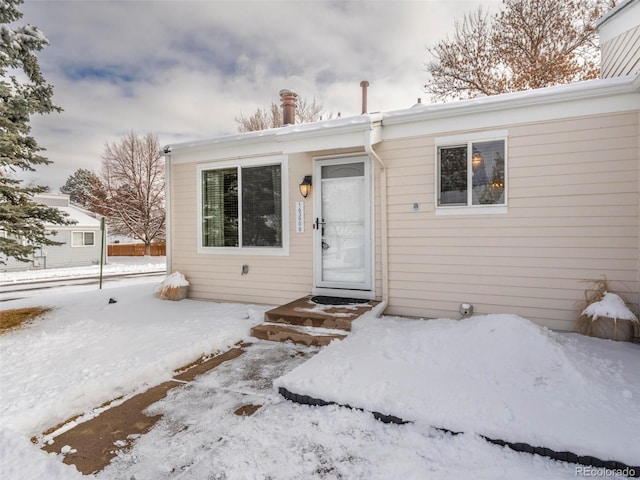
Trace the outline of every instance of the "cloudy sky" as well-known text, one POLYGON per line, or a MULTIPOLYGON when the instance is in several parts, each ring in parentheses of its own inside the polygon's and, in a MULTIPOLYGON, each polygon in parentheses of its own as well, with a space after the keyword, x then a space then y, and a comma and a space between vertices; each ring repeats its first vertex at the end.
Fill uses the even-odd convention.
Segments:
POLYGON ((157 134, 162 144, 204 139, 237 131, 236 116, 250 114, 278 99, 279 89, 291 88, 304 97, 322 102, 327 110, 345 116, 360 114, 360 80, 369 80, 369 111, 380 111, 411 107, 423 94, 424 64, 428 59, 426 48, 453 32, 454 20, 481 4, 495 12, 500 0, 388 0, 334 1, 214 0, 190 1, 24 0, 20 24, 29 23, 41 29, 51 44, 38 55, 46 80, 54 86, 54 100, 65 112, 32 118, 32 132, 53 164, 24 177, 25 181, 49 186, 54 193, 77 168, 87 168, 99 172, 104 143, 117 141, 128 132, 157 134))

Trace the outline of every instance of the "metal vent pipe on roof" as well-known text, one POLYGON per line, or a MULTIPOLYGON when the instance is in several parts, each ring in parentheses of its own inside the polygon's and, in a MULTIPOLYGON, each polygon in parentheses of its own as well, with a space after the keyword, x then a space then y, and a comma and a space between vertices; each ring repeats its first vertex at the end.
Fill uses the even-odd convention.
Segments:
POLYGON ((362 112, 360 113, 364 114, 367 113, 367 87, 369 86, 369 82, 365 80, 361 81, 360 85, 362 89, 362 112))
POLYGON ((281 101, 282 111, 282 122, 283 126, 295 124, 295 116, 297 100, 298 95, 295 91, 287 89, 282 89, 279 93, 281 101))

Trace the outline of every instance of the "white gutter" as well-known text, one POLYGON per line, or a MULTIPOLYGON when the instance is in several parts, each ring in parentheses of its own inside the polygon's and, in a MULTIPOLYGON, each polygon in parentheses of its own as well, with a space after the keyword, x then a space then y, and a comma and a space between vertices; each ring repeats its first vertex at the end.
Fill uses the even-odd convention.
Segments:
MULTIPOLYGON (((380 178, 381 226, 381 242, 382 298, 380 303, 374 309, 376 317, 380 317, 388 305, 389 286, 388 281, 388 229, 387 206, 387 172, 386 165, 373 148, 373 140, 372 135, 374 128, 373 124, 376 120, 373 120, 369 128, 365 130, 364 148, 366 153, 371 159, 376 161, 381 168, 380 178)), ((381 125, 376 128, 380 129, 381 125)))
POLYGON ((242 146, 273 142, 286 142, 294 140, 303 140, 331 135, 357 133, 368 127, 372 117, 368 115, 332 119, 304 124, 298 124, 263 130, 225 135, 205 140, 172 144, 167 147, 176 154, 183 150, 222 148, 227 145, 235 145, 240 141, 242 146))
MULTIPOLYGON (((512 110, 519 107, 530 107, 569 101, 592 100, 598 98, 604 98, 608 99, 612 96, 638 92, 638 78, 640 74, 621 77, 589 80, 574 83, 510 93, 475 98, 438 104, 424 104, 406 109, 384 112, 384 126, 431 120, 440 120, 451 117, 458 118, 468 114, 476 114, 488 112, 500 112, 512 110)), ((629 103, 628 109, 632 110, 638 107, 629 103)))

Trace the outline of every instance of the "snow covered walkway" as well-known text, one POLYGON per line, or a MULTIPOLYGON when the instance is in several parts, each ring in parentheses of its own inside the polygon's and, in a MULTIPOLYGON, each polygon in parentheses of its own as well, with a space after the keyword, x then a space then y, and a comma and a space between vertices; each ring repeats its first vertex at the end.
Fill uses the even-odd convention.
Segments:
POLYGON ((234 362, 233 369, 236 383, 217 391, 218 396, 224 397, 227 408, 217 410, 218 422, 223 422, 224 418, 233 414, 240 415, 253 414, 264 402, 265 392, 271 389, 273 376, 281 373, 287 367, 291 368, 319 350, 309 348, 267 344, 259 344, 244 344, 182 369, 172 379, 131 397, 117 401, 93 414, 86 420, 81 418, 72 420, 54 432, 41 438, 42 448, 48 452, 60 454, 66 464, 74 465, 84 475, 96 473, 104 469, 116 455, 125 456, 135 440, 149 431, 162 418, 161 414, 146 414, 144 410, 159 408, 155 404, 165 398, 173 389, 184 388, 198 377, 207 373, 226 362, 234 362), (246 358, 238 358, 248 352, 246 358))

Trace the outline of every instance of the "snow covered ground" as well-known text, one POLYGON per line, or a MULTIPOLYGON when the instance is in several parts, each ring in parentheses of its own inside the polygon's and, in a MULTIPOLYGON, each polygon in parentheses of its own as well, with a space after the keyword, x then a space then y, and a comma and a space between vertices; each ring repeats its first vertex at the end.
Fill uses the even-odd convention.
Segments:
MULTIPOLYGON (((490 320, 488 330, 472 324, 447 320, 431 322, 392 318, 360 320, 353 335, 313 356, 316 350, 257 342, 242 356, 209 372, 152 407, 153 412, 165 415, 157 425, 95 477, 102 480, 131 479, 426 479, 573 479, 581 467, 513 451, 487 443, 476 434, 490 433, 526 442, 515 433, 535 422, 547 422, 534 433, 559 445, 575 439, 557 417, 545 420, 538 410, 568 412, 575 405, 577 419, 601 429, 604 421, 587 416, 596 402, 605 407, 601 414, 619 430, 579 431, 587 436, 610 438, 620 460, 633 460, 639 442, 625 447, 606 431, 631 441, 640 403, 640 347, 579 336, 559 337, 513 318, 490 320), (306 367, 315 371, 319 380, 307 388, 321 398, 341 392, 352 396, 335 400, 416 420, 402 426, 381 424, 368 413, 339 407, 305 407, 283 400, 267 382, 256 384, 253 371, 292 387, 307 386, 299 377, 306 367), (237 417, 228 411, 238 398, 265 405, 251 417, 237 417), (456 437, 432 429, 432 425, 470 432, 456 437), (372 363, 366 366, 361 355, 368 355, 372 363), (441 396, 447 386, 451 396, 441 396)), ((47 294, 0 303, 2 309, 37 305, 54 307, 50 313, 25 327, 0 336, 0 478, 65 480, 83 477, 77 471, 31 443, 28 439, 77 414, 86 412, 118 396, 131 394, 168 379, 174 369, 208 353, 226 349, 238 341, 249 339, 249 328, 261 321, 265 306, 190 301, 170 302, 157 299, 158 279, 147 283, 93 290, 71 288, 64 293, 47 294)), ((580 446, 601 447, 592 437, 580 446)))
MULTIPOLYGON (((0 285, 18 282, 25 282, 42 280, 94 276, 99 275, 100 268, 98 264, 89 266, 22 271, 0 272, 0 285)), ((166 257, 142 257, 110 257, 107 264, 103 265, 103 276, 128 273, 140 273, 166 271, 166 257)))
POLYGON ((440 427, 453 431, 474 433, 515 443, 523 443, 640 466, 640 346, 629 343, 616 343, 575 334, 558 334, 514 315, 488 315, 459 320, 444 319, 425 321, 384 317, 380 319, 364 316, 353 322, 354 331, 341 343, 336 342, 301 366, 278 380, 275 384, 295 393, 440 427))

